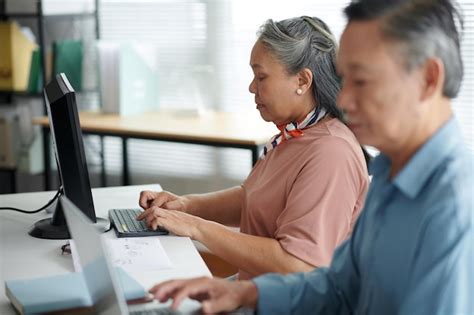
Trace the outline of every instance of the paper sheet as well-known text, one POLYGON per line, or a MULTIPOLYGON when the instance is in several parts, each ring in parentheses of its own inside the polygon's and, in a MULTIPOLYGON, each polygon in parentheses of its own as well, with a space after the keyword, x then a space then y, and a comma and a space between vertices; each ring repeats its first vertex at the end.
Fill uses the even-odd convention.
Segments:
POLYGON ((160 242, 158 238, 148 237, 136 237, 134 238, 108 239, 107 242, 112 261, 115 266, 119 266, 128 271, 132 271, 137 270, 142 271, 151 270, 168 269, 173 267, 171 262, 160 242))
MULTIPOLYGON (((162 246, 158 238, 148 237, 138 237, 136 238, 106 239, 106 243, 109 255, 113 264, 121 267, 126 271, 133 271, 137 270, 142 271, 166 269, 173 268, 173 266, 168 256, 162 246)), ((76 246, 71 239, 71 251, 73 259, 74 270, 78 271, 82 270, 76 246)))

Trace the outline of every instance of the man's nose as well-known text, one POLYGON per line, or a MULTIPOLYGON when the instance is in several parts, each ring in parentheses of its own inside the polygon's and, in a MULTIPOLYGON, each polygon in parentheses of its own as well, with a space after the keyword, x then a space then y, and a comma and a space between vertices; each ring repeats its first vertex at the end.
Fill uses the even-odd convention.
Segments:
POLYGON ((338 95, 337 100, 337 104, 342 111, 347 114, 355 109, 355 103, 354 98, 352 94, 348 88, 342 87, 338 95))

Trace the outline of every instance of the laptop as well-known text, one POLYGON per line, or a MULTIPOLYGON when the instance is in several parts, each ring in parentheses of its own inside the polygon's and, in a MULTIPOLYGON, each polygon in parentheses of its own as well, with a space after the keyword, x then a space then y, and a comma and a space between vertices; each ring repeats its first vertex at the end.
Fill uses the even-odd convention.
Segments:
POLYGON ((118 279, 117 272, 113 266, 103 242, 98 231, 90 220, 65 196, 61 196, 60 200, 71 236, 74 241, 83 269, 83 273, 86 285, 94 303, 94 314, 121 314, 125 315, 129 314, 133 315, 144 314, 201 314, 201 308, 200 303, 189 299, 185 300, 176 312, 169 307, 170 303, 162 304, 154 300, 148 303, 129 305, 126 303, 123 290, 118 279))

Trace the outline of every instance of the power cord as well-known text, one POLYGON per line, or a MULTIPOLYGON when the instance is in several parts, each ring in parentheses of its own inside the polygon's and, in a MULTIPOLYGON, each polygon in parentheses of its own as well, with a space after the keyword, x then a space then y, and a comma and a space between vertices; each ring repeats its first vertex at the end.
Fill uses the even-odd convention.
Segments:
POLYGON ((39 209, 31 211, 20 209, 12 207, 0 207, 0 210, 8 210, 15 211, 28 214, 32 214, 37 213, 43 210, 44 210, 53 204, 59 197, 62 192, 62 187, 60 187, 52 199, 44 206, 39 209))

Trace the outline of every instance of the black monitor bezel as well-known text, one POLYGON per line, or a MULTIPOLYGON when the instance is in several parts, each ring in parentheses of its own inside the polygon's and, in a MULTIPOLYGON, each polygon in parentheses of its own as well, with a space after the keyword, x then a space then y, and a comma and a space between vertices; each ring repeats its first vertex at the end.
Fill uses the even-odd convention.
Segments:
MULTIPOLYGON (((52 143, 61 185, 60 191, 69 199, 92 221, 98 224, 98 229, 104 231, 110 229, 108 220, 96 217, 83 141, 78 111, 76 103, 75 92, 64 73, 57 75, 45 88, 43 94, 47 110, 52 143)), ((58 201, 52 217, 38 221, 30 229, 29 234, 34 237, 46 239, 70 239, 70 235, 61 205, 58 201)))
MULTIPOLYGON (((48 117, 52 143, 61 183, 64 195, 86 214, 95 224, 96 217, 91 190, 91 187, 87 163, 84 147, 81 127, 76 103, 75 92, 64 73, 57 75, 55 80, 51 81, 45 88, 44 94, 48 117), (66 147, 57 146, 57 141, 58 137, 65 137, 64 132, 70 132, 70 135, 66 135, 73 143, 68 145, 73 147, 72 152, 65 152, 66 147), (70 124, 69 128, 60 124, 59 119, 64 119, 67 113, 67 120, 70 124), (70 178, 70 171, 76 172, 77 178, 70 178), (68 168, 71 162, 75 164, 72 169, 68 168), (72 161, 67 161, 69 157, 74 157, 72 161)), ((58 139, 62 141, 65 139, 58 139)))

